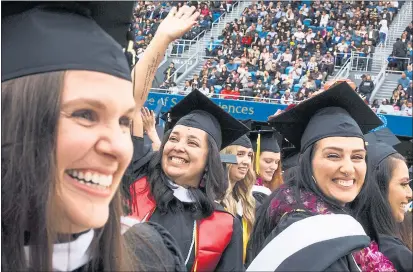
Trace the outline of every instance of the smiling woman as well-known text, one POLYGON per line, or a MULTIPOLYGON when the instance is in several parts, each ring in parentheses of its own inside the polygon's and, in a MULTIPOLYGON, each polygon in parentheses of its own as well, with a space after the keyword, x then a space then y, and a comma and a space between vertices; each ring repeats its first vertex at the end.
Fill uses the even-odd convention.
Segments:
POLYGON ((255 175, 252 167, 253 155, 254 155, 251 142, 247 135, 243 135, 229 146, 223 149, 221 153, 236 155, 238 163, 233 165, 226 165, 227 169, 229 182, 229 185, 226 196, 222 202, 227 211, 241 219, 242 224, 243 238, 243 257, 244 263, 246 258, 246 249, 249 237, 253 227, 255 219, 255 213, 256 203, 252 193, 252 189, 255 182, 255 175))
POLYGON ((398 231, 397 224, 403 222, 406 211, 406 207, 412 198, 412 190, 409 185, 409 175, 407 165, 405 159, 392 146, 396 145, 401 142, 386 128, 371 133, 364 136, 369 143, 368 148, 368 175, 371 180, 368 184, 367 188, 353 205, 354 213, 357 219, 361 222, 369 236, 377 243, 379 249, 394 265, 397 271, 413 271, 413 255, 411 251, 403 241, 402 233, 398 231))
POLYGON ((220 158, 219 150, 226 147, 239 137, 247 132, 248 128, 238 121, 200 92, 195 89, 170 110, 167 115, 167 125, 170 129, 165 135, 159 151, 154 153, 150 162, 137 168, 133 160, 130 168, 134 182, 129 184, 131 197, 129 201, 132 216, 140 220, 147 220, 158 223, 166 228, 178 242, 180 249, 184 256, 187 270, 212 271, 242 271, 243 267, 242 256, 242 235, 240 222, 218 204, 224 197, 227 191, 228 183, 220 158))
POLYGON ((119 185, 132 156, 133 149, 130 124, 135 107, 130 70, 120 44, 126 36, 127 28, 132 11, 133 2, 59 2, 46 2, 26 3, 2 2, 2 113, 2 173, 2 247, 8 249, 2 251, 2 271, 120 271, 149 270, 161 271, 182 270, 183 261, 172 237, 160 225, 138 224, 122 235, 121 226, 122 205, 119 185))
POLYGON ((352 217, 348 208, 366 188, 365 178, 367 170, 365 141, 363 134, 381 124, 380 120, 351 88, 347 83, 340 83, 325 92, 303 102, 288 111, 274 117, 270 122, 282 135, 300 151, 298 168, 287 184, 281 186, 265 201, 258 213, 250 243, 251 252, 248 258, 250 265, 246 271, 360 271, 365 271, 373 267, 391 271, 395 268, 370 241, 361 224, 352 217), (364 247, 370 254, 360 262, 353 257, 353 252, 364 247), (322 260, 314 256, 323 256, 322 260))

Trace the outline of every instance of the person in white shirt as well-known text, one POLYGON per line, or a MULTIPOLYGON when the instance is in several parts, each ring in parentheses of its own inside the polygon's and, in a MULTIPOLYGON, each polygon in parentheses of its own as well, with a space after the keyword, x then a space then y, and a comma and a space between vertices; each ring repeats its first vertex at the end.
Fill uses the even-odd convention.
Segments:
POLYGON ((320 23, 320 27, 326 27, 328 24, 329 19, 329 15, 325 12, 327 11, 323 11, 321 16, 320 23))
POLYGON ((292 55, 289 48, 287 48, 285 52, 282 55, 282 59, 283 57, 282 61, 286 62, 291 63, 292 57, 292 55))
POLYGON ((380 45, 384 45, 385 44, 389 29, 388 28, 388 21, 386 19, 382 19, 379 23, 380 28, 379 33, 380 45))
POLYGON ((305 3, 304 3, 300 10, 301 11, 302 11, 303 16, 308 17, 308 15, 309 9, 305 3))
POLYGON ((203 83, 201 88, 199 88, 199 91, 205 95, 208 96, 209 92, 209 88, 208 90, 206 83, 203 83))
POLYGON ((347 52, 348 46, 348 45, 344 39, 341 41, 342 42, 338 44, 338 49, 341 53, 346 52, 347 52))
POLYGON ((224 59, 220 59, 220 61, 216 66, 217 71, 221 73, 222 72, 222 68, 227 65, 225 65, 225 61, 224 59))
POLYGON ((300 79, 300 78, 302 74, 302 69, 299 64, 300 63, 296 63, 294 66, 294 67, 290 72, 290 76, 291 74, 292 79, 296 80, 300 79))
POLYGON ((294 37, 295 37, 297 41, 302 42, 305 37, 305 34, 301 28, 299 29, 298 30, 298 31, 294 33, 294 37))
POLYGON ((293 103, 293 96, 292 96, 290 91, 288 88, 282 96, 281 99, 281 104, 285 104, 289 105, 289 104, 293 103))
POLYGON ((172 94, 179 94, 179 89, 176 84, 175 82, 172 82, 170 87, 169 88, 169 92, 172 94))
POLYGON ((408 116, 412 116, 412 99, 410 98, 407 102, 407 106, 405 107, 403 111, 403 115, 408 116))

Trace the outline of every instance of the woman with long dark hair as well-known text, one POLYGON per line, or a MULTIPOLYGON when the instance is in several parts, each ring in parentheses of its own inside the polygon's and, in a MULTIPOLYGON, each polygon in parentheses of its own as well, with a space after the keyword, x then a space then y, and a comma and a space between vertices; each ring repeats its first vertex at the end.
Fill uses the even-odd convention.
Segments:
POLYGON ((188 270, 196 270, 239 271, 243 269, 242 254, 242 233, 239 220, 226 211, 218 203, 223 200, 229 185, 221 161, 219 151, 247 132, 248 128, 238 121, 200 92, 195 89, 167 113, 169 131, 165 135, 159 151, 154 153, 150 162, 137 168, 132 161, 130 174, 133 182, 125 185, 130 188, 130 200, 131 216, 141 220, 155 222, 166 228, 178 242, 188 270))
MULTIPOLYGON (((175 245, 174 239, 160 225, 140 224, 131 227, 135 222, 127 221, 121 229, 122 206, 119 185, 132 156, 132 147, 130 125, 136 106, 133 96, 133 87, 129 65, 122 49, 124 45, 133 6, 133 2, 62 2, 56 3, 34 2, 26 3, 2 2, 2 133, 2 248, 2 271, 119 271, 152 270, 161 271, 182 270, 183 259, 175 245)), ((168 33, 174 35, 186 29, 179 18, 171 14, 165 23, 178 22, 168 26, 168 33)), ((171 37, 167 36, 160 42, 158 37, 155 43, 166 48, 171 37)), ((162 36, 165 32, 165 24, 158 28, 162 36)), ((186 8, 185 14, 194 12, 186 8)), ((138 96, 147 98, 144 92, 138 96)))
MULTIPOLYGON (((381 124, 379 119, 352 89, 347 83, 341 83, 318 95, 299 104, 293 108, 274 117, 270 122, 287 140, 300 150, 299 164, 294 174, 287 183, 271 194, 257 214, 255 225, 249 246, 251 250, 248 260, 252 261, 247 271, 353 271, 360 270, 352 254, 355 251, 370 246, 370 240, 360 224, 349 213, 347 205, 352 202, 365 187, 365 179, 367 170, 365 142, 363 134, 381 124)), ((369 257, 372 265, 393 269, 390 263, 380 261, 385 257, 374 251, 369 257)))
POLYGON ((367 184, 367 188, 353 204, 354 214, 361 223, 370 237, 376 244, 378 248, 393 264, 397 271, 413 271, 413 256, 412 252, 402 240, 402 235, 397 226, 405 220, 406 207, 412 199, 412 190, 409 185, 409 174, 405 158, 392 147, 401 142, 393 135, 389 129, 385 128, 378 131, 372 132, 365 137, 368 142, 368 153, 369 159, 368 166, 369 178, 372 180, 367 184))

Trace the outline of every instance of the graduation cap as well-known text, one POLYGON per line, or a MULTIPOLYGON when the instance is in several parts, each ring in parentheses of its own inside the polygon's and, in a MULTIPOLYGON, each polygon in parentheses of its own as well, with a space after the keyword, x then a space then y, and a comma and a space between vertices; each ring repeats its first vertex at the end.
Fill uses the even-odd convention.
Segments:
POLYGON ((299 163, 299 159, 300 153, 298 149, 294 148, 290 148, 286 150, 284 149, 283 148, 284 157, 282 161, 282 166, 284 171, 288 170, 290 168, 297 166, 299 163))
POLYGON ((122 48, 127 42, 127 36, 133 9, 133 2, 110 2, 102 1, 95 2, 2 2, 2 24, 1 28, 2 42, 2 82, 24 76, 55 71, 74 70, 84 70, 100 72, 108 74, 131 81, 130 69, 125 55, 122 48))
MULTIPOLYGON (((248 133, 243 135, 232 143, 230 144, 233 145, 237 145, 242 146, 246 148, 253 148, 251 141, 248 136, 248 133)), ((252 124, 252 120, 251 119, 247 119, 249 120, 241 121, 244 125, 250 129, 251 129, 252 124)))
POLYGON ((393 146, 397 145, 397 144, 401 143, 397 137, 387 128, 384 128, 379 130, 371 132, 365 135, 365 139, 368 143, 367 148, 367 153, 369 162, 374 168, 378 166, 384 159, 393 154, 397 153, 393 146))
POLYGON ((251 131, 250 133, 251 139, 253 143, 255 152, 256 163, 255 168, 257 173, 259 173, 259 164, 260 156, 262 152, 269 152, 280 153, 281 151, 279 144, 280 134, 276 132, 278 131, 272 130, 260 130, 256 131, 251 131))
POLYGON ((269 123, 275 127, 286 139, 302 152, 308 147, 319 140, 328 137, 357 137, 364 138, 364 134, 382 125, 382 122, 377 116, 365 103, 355 91, 346 82, 342 82, 321 93, 274 117, 269 120, 269 123))
POLYGON ((250 130, 246 126, 234 118, 228 113, 199 91, 198 90, 194 90, 168 111, 167 116, 166 114, 168 124, 167 124, 166 129, 170 129, 176 125, 181 125, 201 129, 210 135, 214 140, 219 150, 225 148, 241 136, 248 132, 250 130))

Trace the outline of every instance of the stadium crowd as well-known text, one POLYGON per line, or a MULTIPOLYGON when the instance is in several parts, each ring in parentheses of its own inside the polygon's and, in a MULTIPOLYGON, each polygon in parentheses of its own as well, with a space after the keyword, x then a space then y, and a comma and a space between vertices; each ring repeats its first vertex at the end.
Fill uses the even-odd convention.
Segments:
MULTIPOLYGON (((264 102, 289 104, 301 101, 313 96, 315 92, 322 90, 324 85, 334 74, 335 69, 341 67, 353 53, 361 57, 372 57, 376 46, 382 46, 386 42, 389 26, 404 1, 380 2, 340 1, 317 1, 271 1, 257 1, 245 9, 241 17, 227 24, 220 35, 212 38, 206 45, 205 52, 207 57, 201 72, 186 82, 183 88, 179 88, 172 80, 172 76, 176 70, 173 62, 164 72, 164 82, 159 87, 175 94, 187 94, 192 90, 197 89, 210 97, 218 97, 226 99, 243 99, 264 102)), ((181 6, 183 2, 146 2, 138 2, 135 11, 135 47, 138 58, 144 51, 159 23, 173 5, 181 6)), ((232 1, 221 2, 217 1, 203 2, 192 1, 191 5, 196 5, 201 14, 199 22, 184 38, 191 39, 210 27, 215 13, 221 14, 229 10, 232 1)), ((389 68, 401 71, 411 69, 407 61, 399 58, 412 58, 412 51, 413 28, 411 23, 393 46, 393 50, 389 60, 389 68)), ((373 80, 367 88, 364 79, 357 90, 368 102, 374 87, 373 80)), ((372 61, 361 58, 358 63, 366 70, 370 70, 372 61)), ((404 91, 408 92, 409 83, 405 81, 404 91)), ((403 106, 412 97, 407 96, 405 101, 401 99, 403 106)), ((411 80, 411 75, 405 71, 406 78, 411 80)))

